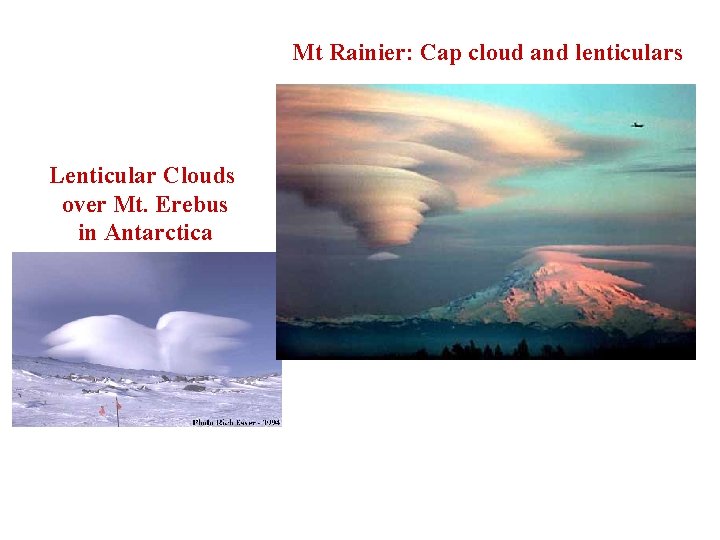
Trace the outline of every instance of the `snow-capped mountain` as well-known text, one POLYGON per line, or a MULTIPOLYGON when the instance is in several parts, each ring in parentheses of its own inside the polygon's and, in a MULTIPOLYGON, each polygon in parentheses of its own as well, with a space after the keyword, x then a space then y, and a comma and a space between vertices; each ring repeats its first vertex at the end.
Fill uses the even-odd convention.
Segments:
POLYGON ((280 374, 240 377, 210 375, 190 376, 160 371, 127 369, 88 363, 68 362, 51 358, 41 358, 12 355, 13 426, 116 426, 115 398, 121 403, 120 426, 192 426, 194 420, 210 421, 217 425, 280 426, 282 378, 280 374), (106 414, 99 414, 101 406, 106 414), (234 424, 223 423, 232 420, 234 424))
POLYGON ((536 325, 548 328, 555 328, 568 324, 598 327, 610 330, 619 330, 630 336, 652 330, 685 331, 695 329, 695 321, 692 315, 667 308, 644 299, 626 289, 639 287, 639 284, 600 269, 596 269, 567 257, 566 260, 541 260, 528 265, 517 267, 497 285, 453 301, 443 306, 432 308, 422 313, 420 317, 436 320, 450 320, 458 322, 509 323, 513 322, 536 325))
POLYGON ((591 327, 632 336, 651 331, 686 332, 695 330, 695 320, 693 315, 674 310, 644 299, 630 291, 643 285, 599 268, 648 268, 648 263, 582 257, 576 253, 548 248, 537 248, 532 250, 512 268, 508 275, 498 284, 409 317, 393 316, 357 315, 340 318, 290 319, 278 318, 279 323, 309 327, 316 325, 331 326, 345 326, 369 323, 383 323, 400 325, 415 321, 445 321, 464 324, 518 323, 539 328, 552 329, 572 325, 591 327))
POLYGON ((499 284, 409 316, 371 315, 354 315, 349 317, 302 319, 277 317, 278 358, 440 358, 446 348, 472 343, 502 349, 502 359, 523 340, 536 358, 539 351, 561 347, 569 357, 577 358, 695 358, 695 319, 693 315, 677 311, 645 299, 630 290, 643 286, 609 270, 651 268, 648 262, 594 258, 580 254, 600 251, 625 254, 625 246, 545 246, 528 250, 523 258, 516 262, 499 284))

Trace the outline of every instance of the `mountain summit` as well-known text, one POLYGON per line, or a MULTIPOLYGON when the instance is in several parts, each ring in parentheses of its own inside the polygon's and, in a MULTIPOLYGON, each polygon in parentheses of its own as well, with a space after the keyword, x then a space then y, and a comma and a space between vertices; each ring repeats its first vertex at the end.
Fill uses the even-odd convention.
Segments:
POLYGON ((597 327, 607 330, 618 330, 630 336, 653 330, 660 331, 686 331, 695 329, 695 321, 692 315, 670 309, 641 298, 627 289, 641 288, 640 284, 596 267, 613 268, 648 268, 649 264, 645 262, 587 258, 571 252, 536 247, 527 254, 499 284, 453 301, 443 306, 431 308, 418 316, 434 320, 448 320, 461 323, 520 323, 554 329, 569 324, 597 327))

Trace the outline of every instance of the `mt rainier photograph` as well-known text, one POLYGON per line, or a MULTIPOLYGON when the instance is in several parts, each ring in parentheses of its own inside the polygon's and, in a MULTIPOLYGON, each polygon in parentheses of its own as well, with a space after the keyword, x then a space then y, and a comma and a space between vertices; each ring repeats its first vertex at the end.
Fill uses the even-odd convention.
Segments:
POLYGON ((695 85, 419 85, 323 86, 279 85, 277 89, 277 353, 278 359, 426 359, 571 360, 694 359, 696 327, 695 170, 695 85))

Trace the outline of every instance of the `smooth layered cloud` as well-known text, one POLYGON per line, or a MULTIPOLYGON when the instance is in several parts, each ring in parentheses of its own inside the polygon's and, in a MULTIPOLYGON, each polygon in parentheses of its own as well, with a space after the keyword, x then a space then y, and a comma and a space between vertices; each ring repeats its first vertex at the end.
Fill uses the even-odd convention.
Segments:
POLYGON ((527 250, 525 256, 515 264, 523 266, 536 264, 543 267, 546 271, 539 279, 558 281, 591 282, 618 286, 629 289, 642 287, 642 284, 603 270, 646 269, 654 267, 651 263, 644 261, 611 259, 592 256, 585 256, 581 254, 594 255, 612 254, 625 255, 665 255, 685 257, 694 257, 695 248, 691 246, 673 245, 546 245, 527 250))
POLYGON ((639 164, 626 166, 618 169, 612 172, 619 174, 637 174, 664 175, 693 178, 696 176, 696 163, 668 163, 646 164, 639 164))
POLYGON ((67 323, 46 336, 45 341, 50 347, 46 353, 57 358, 81 359, 87 362, 122 368, 170 371, 185 374, 215 374, 227 372, 229 368, 218 363, 218 353, 232 350, 240 344, 237 335, 244 332, 251 326, 242 320, 193 312, 171 312, 161 316, 155 328, 147 327, 128 318, 118 315, 91 316, 67 323))
POLYGON ((584 159, 595 160, 616 156, 636 144, 628 140, 585 136, 525 112, 472 102, 356 87, 314 86, 277 86, 277 189, 300 193, 307 206, 334 209, 344 222, 354 227, 360 239, 370 248, 410 243, 425 217, 492 205, 511 195, 513 191, 498 184, 498 180, 516 175, 533 168, 584 159))
POLYGON ((398 255, 390 252, 385 251, 381 251, 368 256, 368 260, 373 261, 381 261, 396 260, 401 258, 398 255))
POLYGON ((687 258, 695 258, 696 246, 665 244, 616 245, 581 244, 583 245, 551 245, 534 248, 530 251, 541 250, 562 251, 567 252, 593 254, 599 255, 604 254, 621 254, 640 255, 667 256, 687 258))
POLYGON ((307 205, 320 207, 329 206, 336 209, 343 221, 354 226, 367 245, 374 247, 407 244, 412 238, 428 212, 451 212, 456 206, 456 199, 452 191, 438 181, 416 173, 399 168, 364 165, 293 165, 284 167, 278 178, 280 188, 299 191, 307 205))

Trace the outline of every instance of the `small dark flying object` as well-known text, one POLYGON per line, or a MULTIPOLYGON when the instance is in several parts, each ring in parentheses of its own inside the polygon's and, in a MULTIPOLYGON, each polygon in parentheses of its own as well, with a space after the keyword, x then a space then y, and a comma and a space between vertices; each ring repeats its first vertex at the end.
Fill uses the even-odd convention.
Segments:
POLYGON ((636 128, 643 128, 644 126, 644 124, 639 124, 636 122, 634 122, 631 126, 631 127, 636 128))

